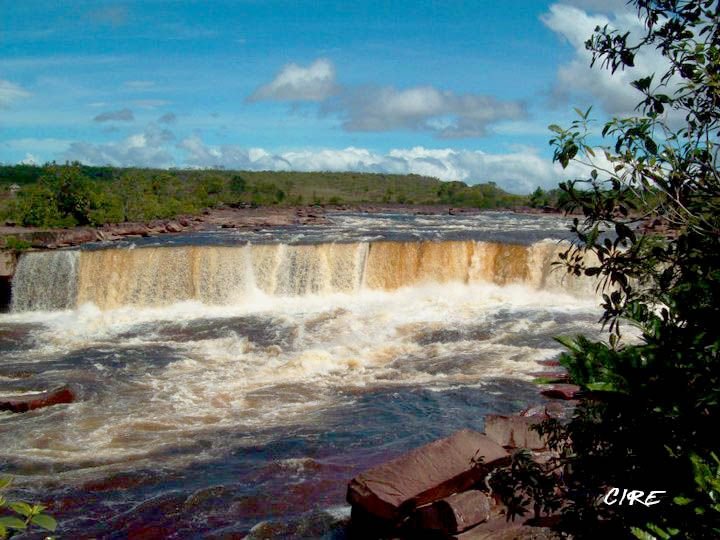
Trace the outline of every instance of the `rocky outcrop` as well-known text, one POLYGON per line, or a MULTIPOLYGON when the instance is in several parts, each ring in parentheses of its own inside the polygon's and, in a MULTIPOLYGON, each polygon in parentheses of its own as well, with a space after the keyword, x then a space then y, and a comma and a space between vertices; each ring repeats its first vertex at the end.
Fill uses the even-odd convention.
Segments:
POLYGON ((490 498, 478 490, 470 490, 462 493, 458 493, 417 509, 413 516, 413 523, 415 528, 425 531, 431 531, 448 535, 461 533, 481 523, 486 522, 490 518, 491 506, 490 498))
POLYGON ((46 392, 35 394, 7 397, 0 397, 0 411, 8 411, 16 413, 20 413, 59 404, 65 404, 74 402, 76 398, 75 392, 68 386, 64 386, 46 392))
POLYGON ((353 478, 348 486, 347 499, 353 508, 353 516, 369 517, 379 523, 395 524, 410 514, 416 508, 470 488, 482 480, 492 468, 506 464, 511 457, 502 447, 481 433, 469 430, 461 430, 446 438, 435 441, 367 471, 353 478))
POLYGON ((483 434, 469 430, 462 430, 446 438, 435 441, 367 471, 354 478, 348 486, 347 500, 353 507, 353 513, 358 512, 389 523, 395 523, 418 507, 468 489, 482 480, 493 467, 503 465, 509 461, 509 454, 499 445, 483 434), (481 460, 481 465, 476 465, 476 460, 481 460))
POLYGON ((579 396, 580 387, 572 384, 557 384, 541 391, 541 394, 546 397, 553 399, 568 400, 576 400, 579 396))
POLYGON ((531 416, 519 416, 487 415, 485 418, 485 431, 488 437, 500 445, 506 448, 526 448, 532 450, 541 450, 545 448, 547 443, 546 437, 541 436, 533 427, 539 424, 549 416, 542 414, 531 416))

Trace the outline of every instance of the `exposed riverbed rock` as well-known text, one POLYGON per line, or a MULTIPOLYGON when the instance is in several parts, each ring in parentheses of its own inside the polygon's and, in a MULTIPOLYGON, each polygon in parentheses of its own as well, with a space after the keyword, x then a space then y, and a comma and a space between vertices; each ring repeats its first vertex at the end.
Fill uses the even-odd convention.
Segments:
POLYGON ((531 427, 539 424, 549 416, 541 415, 531 416, 519 416, 487 415, 485 418, 485 431, 487 436, 500 445, 506 448, 526 448, 532 450, 540 450, 546 447, 546 438, 541 435, 531 427))
POLYGON ((509 463, 509 453, 485 435, 471 430, 461 430, 446 438, 435 441, 358 475, 348 485, 347 500, 353 507, 353 515, 367 515, 386 522, 396 522, 418 507, 468 489, 480 481, 495 467, 509 463), (482 465, 477 466, 474 460, 482 459, 482 465))
POLYGON ((417 529, 442 533, 447 535, 460 533, 480 523, 487 521, 490 517, 491 502, 489 497, 479 490, 471 490, 461 493, 457 493, 428 505, 418 508, 414 515, 414 525, 417 529))
POLYGON ((29 411, 54 405, 70 403, 74 402, 76 398, 75 392, 68 386, 64 386, 46 392, 26 395, 5 397, 0 397, 0 410, 18 413, 29 411))
POLYGON ((577 399, 580 388, 579 386, 571 384, 556 384, 542 391, 541 394, 546 397, 553 399, 572 400, 577 399))

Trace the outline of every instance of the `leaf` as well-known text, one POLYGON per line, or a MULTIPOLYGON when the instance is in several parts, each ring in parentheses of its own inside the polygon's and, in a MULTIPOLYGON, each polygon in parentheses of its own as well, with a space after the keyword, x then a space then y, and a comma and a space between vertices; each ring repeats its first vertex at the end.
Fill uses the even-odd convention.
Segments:
POLYGON ((24 521, 16 517, 12 516, 6 516, 4 517, 0 517, 0 525, 6 528, 14 529, 19 530, 23 530, 27 528, 27 527, 24 521))
POLYGON ((19 500, 18 502, 14 502, 9 505, 12 510, 17 513, 26 516, 30 516, 33 512, 32 507, 28 504, 19 500))
POLYGON ((641 529, 636 527, 631 527, 631 531, 633 535, 634 536, 640 540, 657 540, 657 538, 651 534, 641 529))
POLYGON ((594 391, 616 393, 625 393, 616 387, 613 383, 607 382, 596 382, 594 383, 588 383, 586 386, 589 390, 594 391))
POLYGON ((10 477, 3 477, 5 478, 0 478, 0 490, 3 489, 7 488, 12 482, 12 478, 10 477))
POLYGON ((40 514, 35 516, 31 519, 31 523, 51 532, 55 531, 57 527, 57 523, 54 518, 46 514, 40 514))
POLYGON ((555 124, 552 124, 548 126, 548 129, 554 132, 559 134, 563 134, 563 131, 561 127, 555 124))

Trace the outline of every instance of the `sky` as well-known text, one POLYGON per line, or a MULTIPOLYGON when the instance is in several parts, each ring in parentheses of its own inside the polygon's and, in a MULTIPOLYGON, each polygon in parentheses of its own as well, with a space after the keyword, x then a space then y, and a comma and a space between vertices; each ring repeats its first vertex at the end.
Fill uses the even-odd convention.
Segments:
POLYGON ((634 73, 610 73, 589 67, 590 57, 583 44, 598 24, 633 29, 640 23, 622 0, 408 1, 404 0, 349 2, 289 0, 133 0, 119 1, 0 0, 0 163, 38 163, 72 160, 97 165, 168 167, 210 167, 259 170, 358 171, 423 174, 470 184, 492 181, 511 192, 526 193, 538 186, 548 188, 577 171, 562 171, 551 159, 549 123, 567 124, 575 118, 573 108, 593 106, 597 120, 631 112, 641 96, 627 83, 656 69, 662 60, 651 52, 638 59, 634 73))

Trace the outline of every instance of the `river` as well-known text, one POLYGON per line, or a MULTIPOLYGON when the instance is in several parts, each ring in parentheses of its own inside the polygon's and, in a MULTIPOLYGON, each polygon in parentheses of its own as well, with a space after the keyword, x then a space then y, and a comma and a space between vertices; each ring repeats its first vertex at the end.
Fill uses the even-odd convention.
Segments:
POLYGON ((559 217, 485 213, 473 215, 441 216, 334 214, 329 225, 243 232, 226 230, 153 238, 22 255, 14 280, 12 312, 0 315, 0 395, 71 385, 79 393, 77 402, 20 414, 0 413, 2 472, 13 476, 22 496, 51 503, 50 512, 61 522, 61 533, 73 538, 142 536, 240 538, 343 537, 343 521, 350 512, 344 501, 346 481, 365 468, 460 428, 482 429, 484 413, 511 413, 542 400, 530 374, 541 369, 536 361, 556 357, 560 349, 553 336, 597 332, 598 307, 592 283, 569 277, 554 267, 561 240, 568 237, 567 222, 559 217))

